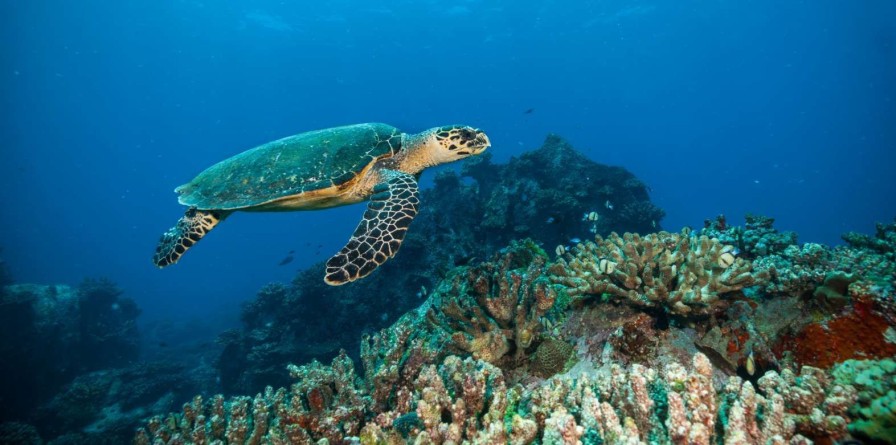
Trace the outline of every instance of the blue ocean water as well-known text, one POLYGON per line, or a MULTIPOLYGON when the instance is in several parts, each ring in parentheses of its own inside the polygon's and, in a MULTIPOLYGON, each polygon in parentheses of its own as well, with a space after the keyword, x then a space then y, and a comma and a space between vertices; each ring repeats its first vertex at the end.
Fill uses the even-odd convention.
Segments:
POLYGON ((302 131, 362 121, 384 121, 410 132, 448 123, 472 124, 489 132, 498 162, 538 146, 548 132, 560 134, 597 162, 627 167, 651 187, 653 201, 668 212, 663 227, 674 231, 724 212, 736 224, 748 211, 776 217, 778 229, 798 231, 801 241, 834 244, 845 231, 872 232, 876 221, 891 221, 896 211, 896 3, 887 1, 559 1, 215 2, 10 1, 2 1, 0 84, 2 99, 0 183, 0 247, 18 282, 77 283, 85 276, 106 276, 119 283, 144 311, 143 319, 180 317, 205 319, 234 313, 264 282, 290 280, 296 270, 326 258, 342 246, 363 211, 361 205, 318 212, 233 215, 174 268, 158 271, 149 260, 159 236, 183 213, 172 190, 209 165, 257 144, 302 131), (276 266, 290 249, 298 252, 293 264, 276 266))

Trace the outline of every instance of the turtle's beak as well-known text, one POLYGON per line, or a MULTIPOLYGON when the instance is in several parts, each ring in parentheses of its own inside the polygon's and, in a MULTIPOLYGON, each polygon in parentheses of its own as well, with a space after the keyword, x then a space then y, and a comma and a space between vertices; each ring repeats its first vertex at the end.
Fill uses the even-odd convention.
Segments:
POLYGON ((475 134, 473 140, 469 143, 468 147, 472 155, 476 155, 480 154, 490 147, 491 143, 488 137, 485 133, 480 130, 474 128, 475 134))

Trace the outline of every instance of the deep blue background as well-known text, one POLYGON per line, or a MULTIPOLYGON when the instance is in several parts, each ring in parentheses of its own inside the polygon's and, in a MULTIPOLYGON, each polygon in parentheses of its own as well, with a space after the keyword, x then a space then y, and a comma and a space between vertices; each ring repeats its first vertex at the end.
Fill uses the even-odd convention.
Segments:
POLYGON ((669 213, 663 227, 673 231, 723 212, 736 224, 749 211, 777 217, 778 228, 799 231, 801 241, 837 243, 843 231, 872 232, 876 221, 891 221, 896 213, 896 82, 896 1, 608 1, 594 2, 470 1, 451 4, 432 1, 376 2, 27 1, 0 0, 2 123, 0 130, 0 246, 18 281, 77 284, 83 276, 109 276, 146 310, 145 319, 179 316, 209 318, 232 313, 266 281, 291 279, 294 271, 335 252, 348 237, 363 210, 357 206, 312 213, 236 214, 174 267, 159 271, 149 261, 159 235, 183 213, 172 190, 212 163, 268 140, 307 130, 362 121, 383 121, 411 132, 456 121, 487 129, 498 161, 538 146, 549 131, 563 135, 597 162, 627 167, 652 187, 654 200, 669 213), (299 252, 295 262, 283 268, 275 265, 292 248, 299 252))

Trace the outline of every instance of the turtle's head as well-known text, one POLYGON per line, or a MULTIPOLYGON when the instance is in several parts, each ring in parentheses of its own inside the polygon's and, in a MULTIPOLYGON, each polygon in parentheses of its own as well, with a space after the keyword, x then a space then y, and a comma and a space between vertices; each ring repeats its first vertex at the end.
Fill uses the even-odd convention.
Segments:
POLYGON ((453 125, 433 128, 416 135, 408 136, 404 144, 407 150, 407 163, 405 163, 406 170, 417 171, 427 167, 455 161, 474 155, 480 154, 490 146, 489 138, 481 130, 468 126, 453 125))
POLYGON ((490 146, 489 138, 481 130, 468 126, 453 125, 449 126, 436 127, 414 135, 405 135, 403 142, 404 154, 399 162, 402 170, 413 173, 417 173, 428 167, 455 161, 474 155, 480 154, 490 146))
POLYGON ((457 125, 451 125, 432 129, 432 142, 438 145, 448 159, 444 160, 447 162, 479 154, 486 150, 490 145, 489 139, 484 132, 474 127, 457 125))

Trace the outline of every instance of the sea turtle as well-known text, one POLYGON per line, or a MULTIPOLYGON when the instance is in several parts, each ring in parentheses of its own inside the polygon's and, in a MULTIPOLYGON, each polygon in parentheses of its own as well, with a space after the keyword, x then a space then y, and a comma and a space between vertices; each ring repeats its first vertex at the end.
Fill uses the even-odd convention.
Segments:
POLYGON ((362 219, 347 244, 326 263, 325 281, 331 285, 340 285, 364 277, 397 253, 409 225, 417 212, 419 201, 417 179, 425 168, 480 154, 491 145, 485 133, 473 127, 456 125, 433 128, 417 134, 406 134, 391 126, 380 123, 366 123, 307 132, 270 142, 244 152, 209 167, 188 183, 175 189, 179 203, 190 207, 176 225, 163 234, 152 261, 160 268, 176 263, 184 253, 220 222, 235 211, 274 211, 315 210, 369 201, 362 219))

